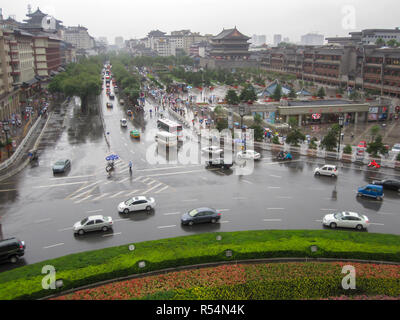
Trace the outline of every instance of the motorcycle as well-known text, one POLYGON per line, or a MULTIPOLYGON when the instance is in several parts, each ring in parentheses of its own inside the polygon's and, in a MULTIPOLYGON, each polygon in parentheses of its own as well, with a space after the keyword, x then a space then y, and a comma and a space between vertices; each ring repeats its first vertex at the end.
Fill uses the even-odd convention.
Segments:
POLYGON ((112 161, 108 162, 108 163, 106 167, 106 172, 108 173, 114 170, 115 166, 113 161, 112 161))
POLYGON ((292 160, 293 158, 291 154, 287 152, 280 152, 276 158, 276 159, 281 161, 288 160, 292 160))

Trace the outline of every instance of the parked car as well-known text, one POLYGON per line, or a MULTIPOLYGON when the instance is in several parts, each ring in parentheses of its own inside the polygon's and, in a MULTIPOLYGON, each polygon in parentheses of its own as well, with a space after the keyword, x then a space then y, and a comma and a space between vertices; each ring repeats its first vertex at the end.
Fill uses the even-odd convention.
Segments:
POLYGON ((54 164, 52 169, 54 174, 57 173, 63 173, 68 169, 71 167, 71 161, 68 159, 63 159, 58 161, 54 164))
POLYGON ((246 151, 241 151, 237 153, 237 157, 238 159, 251 160, 257 160, 261 159, 261 154, 253 150, 244 150, 246 151))
POLYGON ((101 230, 105 232, 112 228, 113 224, 113 220, 110 216, 105 217, 101 215, 94 215, 96 216, 91 216, 87 217, 80 221, 75 223, 73 227, 73 230, 75 234, 83 235, 85 232, 100 231, 101 230))
POLYGON ((148 198, 144 196, 138 196, 130 199, 124 202, 121 202, 118 206, 118 212, 122 213, 127 214, 132 211, 141 211, 143 210, 150 211, 155 208, 156 203, 154 198, 148 198))
POLYGON ((314 175, 322 175, 334 177, 338 177, 339 172, 338 171, 337 166, 333 165, 324 165, 324 166, 320 168, 316 168, 314 171, 314 175))
POLYGON ((400 152, 400 144, 395 144, 391 150, 393 152, 397 152, 395 153, 400 152))
POLYGON ((7 262, 16 263, 20 257, 24 256, 25 246, 25 242, 20 240, 16 238, 8 238, 10 239, 0 240, 0 262, 7 262))
POLYGON ((113 104, 108 102, 107 101, 106 107, 109 108, 113 108, 113 104))
POLYGON ((110 94, 109 97, 111 100, 114 100, 115 96, 112 94, 110 94))
POLYGON ((328 214, 324 216, 322 224, 333 229, 337 227, 348 228, 353 228, 359 230, 367 229, 369 225, 369 220, 367 216, 359 214, 355 212, 351 212, 343 211, 345 212, 340 212, 332 214, 328 214))
POLYGON ((215 158, 217 159, 207 160, 206 162, 206 166, 209 167, 219 167, 224 169, 228 169, 233 166, 233 163, 225 163, 224 159, 222 158, 215 158))
POLYGON ((204 154, 212 154, 221 155, 219 154, 223 153, 223 149, 220 148, 216 146, 210 146, 208 147, 202 148, 201 152, 204 154))
POLYGON ((361 197, 362 196, 370 197, 374 198, 378 200, 382 200, 384 196, 383 189, 383 187, 379 185, 368 184, 366 186, 358 188, 357 195, 357 196, 361 197))
POLYGON ((398 191, 400 190, 400 181, 391 179, 384 179, 386 180, 377 181, 373 181, 372 185, 377 185, 381 186, 385 189, 391 190, 398 191))
POLYGON ((188 212, 182 215, 181 220, 181 224, 183 225, 187 225, 191 226, 194 224, 205 223, 209 222, 213 223, 217 223, 220 219, 221 217, 221 213, 216 211, 215 209, 209 208, 203 207, 205 208, 199 208, 191 210, 188 212))

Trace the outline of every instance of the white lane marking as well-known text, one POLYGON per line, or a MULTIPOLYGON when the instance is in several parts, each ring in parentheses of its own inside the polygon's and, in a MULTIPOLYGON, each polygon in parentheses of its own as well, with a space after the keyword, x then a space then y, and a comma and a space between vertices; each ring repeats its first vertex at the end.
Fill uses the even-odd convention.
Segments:
POLYGON ((268 222, 279 222, 283 220, 281 219, 263 219, 263 221, 268 222))
POLYGON ((283 177, 275 175, 270 175, 270 177, 281 178, 283 177))
POLYGON ((146 178, 143 180, 140 181, 144 183, 149 180, 150 180, 150 178, 146 178))
POLYGON ((72 197, 78 193, 83 190, 91 187, 95 185, 101 181, 97 181, 93 183, 82 187, 72 193, 65 198, 67 199, 74 198, 72 197))
POLYGON ((86 211, 86 213, 94 213, 103 211, 103 209, 98 209, 96 210, 86 211))
POLYGON ((64 243, 59 243, 57 244, 45 247, 42 248, 45 249, 46 249, 55 247, 64 245, 64 243))
POLYGON ((182 166, 166 167, 162 168, 146 169, 141 169, 137 170, 138 172, 145 171, 154 171, 165 170, 176 169, 180 169, 186 167, 198 167, 203 165, 193 165, 191 166, 182 166))
POLYGON ((157 182, 158 181, 154 180, 148 183, 146 184, 149 186, 157 182))
POLYGON ((79 176, 63 177, 51 178, 48 180, 52 181, 64 179, 71 179, 82 178, 93 177, 96 175, 81 175, 83 176, 79 176))
POLYGON ((117 183, 122 183, 129 179, 129 177, 125 178, 122 180, 117 183))
POLYGON ((52 185, 40 186, 32 187, 36 189, 43 188, 60 187, 62 186, 73 185, 87 183, 87 181, 83 181, 85 182, 75 182, 71 183, 57 184, 52 185))
POLYGON ((78 204, 90 198, 91 197, 93 197, 93 195, 88 195, 88 196, 79 200, 74 202, 76 204, 78 204))
POLYGON ((272 187, 270 186, 267 188, 272 189, 280 189, 282 187, 272 187))
POLYGON ((69 199, 74 200, 81 197, 85 195, 90 195, 93 191, 94 190, 98 187, 97 183, 96 185, 87 191, 84 192, 74 196, 69 199))
POLYGON ((140 176, 136 178, 132 181, 139 181, 139 179, 143 178, 143 176, 140 176))
POLYGON ((127 146, 127 143, 124 143, 125 146, 127 146))
POLYGON ((170 187, 168 186, 166 186, 162 188, 155 192, 155 194, 156 194, 160 193, 170 187))
POLYGON ((289 196, 277 196, 277 198, 284 199, 293 199, 293 197, 289 196))
POLYGON ((74 227, 70 227, 66 228, 57 230, 60 232, 70 230, 74 229, 72 228, 74 227))
POLYGON ((142 162, 146 162, 146 160, 142 158, 140 159, 142 162))
POLYGON ((150 175, 147 177, 152 177, 165 176, 172 175, 185 174, 199 172, 203 172, 203 170, 192 170, 194 171, 189 171, 175 172, 171 173, 159 174, 150 175))
POLYGON ((375 225, 384 226, 384 224, 378 223, 368 223, 371 225, 375 225))
POLYGON ((176 227, 176 225, 170 225, 168 226, 162 226, 156 227, 159 229, 169 228, 176 227))
POLYGON ((183 200, 180 201, 184 202, 187 202, 198 201, 198 199, 187 199, 183 200))
POLYGON ((139 192, 141 190, 139 189, 131 191, 125 195, 127 196, 128 197, 129 197, 134 194, 139 192))
POLYGON ((166 213, 162 214, 167 216, 170 215, 177 215, 181 213, 179 212, 174 212, 172 213, 166 213))
POLYGON ((41 223, 53 220, 50 218, 44 218, 46 219, 36 220, 35 223, 41 223))
POLYGON ((109 195, 111 193, 105 193, 91 200, 92 201, 96 201, 109 195))
POLYGON ((121 235, 123 233, 120 232, 118 233, 108 234, 101 236, 104 237, 108 237, 117 235, 121 235))
POLYGON ((231 221, 220 221, 221 225, 223 223, 229 223, 231 221))
POLYGON ((155 189, 164 184, 162 183, 158 183, 158 184, 143 192, 143 194, 146 194, 150 192, 150 191, 155 189))
POLYGON ((326 209, 323 208, 319 210, 323 211, 338 211, 338 209, 327 209, 326 209))
POLYGON ((267 210, 285 210, 285 208, 267 208, 267 210))
POLYGON ((245 200, 249 198, 244 197, 234 197, 231 199, 240 200, 245 200))
POLYGON ((4 190, 0 190, 0 192, 5 192, 16 191, 19 189, 8 189, 4 190))
POLYGON ((131 219, 128 218, 123 218, 114 220, 112 221, 117 222, 129 220, 131 219))
POLYGON ((129 151, 133 154, 135 154, 135 152, 131 150, 129 151))
POLYGON ((315 222, 322 222, 324 220, 315 220, 315 222))
POLYGON ((242 179, 241 181, 242 181, 249 184, 253 184, 254 183, 247 180, 242 179))
POLYGON ((126 191, 121 191, 117 193, 110 197, 110 198, 114 198, 121 194, 125 192, 126 191))

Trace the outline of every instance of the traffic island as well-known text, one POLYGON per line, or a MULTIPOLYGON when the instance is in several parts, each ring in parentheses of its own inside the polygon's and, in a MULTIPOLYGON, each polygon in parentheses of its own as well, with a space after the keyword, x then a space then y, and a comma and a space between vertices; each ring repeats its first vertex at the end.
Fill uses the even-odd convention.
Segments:
POLYGON ((400 236, 395 235, 373 234, 362 232, 351 232, 334 230, 260 230, 251 231, 220 233, 210 233, 144 242, 134 244, 135 250, 130 250, 132 243, 121 246, 74 254, 18 268, 0 273, 0 299, 4 300, 19 299, 36 299, 59 294, 68 290, 74 290, 81 287, 97 285, 101 282, 112 282, 127 277, 134 277, 153 272, 175 271, 180 268, 213 263, 233 263, 240 261, 259 259, 279 259, 283 258, 318 259, 328 258, 333 259, 361 259, 365 262, 374 261, 400 262, 400 236), (55 272, 54 281, 62 279, 63 286, 59 288, 49 289, 42 286, 44 275, 42 271, 44 266, 54 267, 55 272), (318 250, 312 251, 310 246, 316 246, 318 250), (226 254, 227 249, 231 251, 231 255, 226 254))

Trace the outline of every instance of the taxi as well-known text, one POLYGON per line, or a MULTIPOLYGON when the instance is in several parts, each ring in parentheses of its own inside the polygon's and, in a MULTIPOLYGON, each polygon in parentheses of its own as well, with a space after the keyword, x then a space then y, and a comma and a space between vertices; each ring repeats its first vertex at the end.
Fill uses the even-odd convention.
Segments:
POLYGON ((140 138, 140 132, 137 130, 133 130, 131 131, 130 132, 130 136, 133 138, 140 138))

